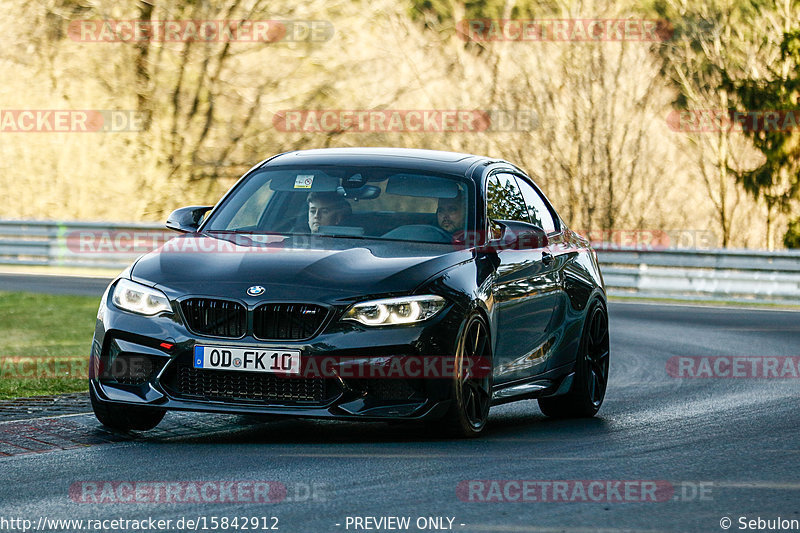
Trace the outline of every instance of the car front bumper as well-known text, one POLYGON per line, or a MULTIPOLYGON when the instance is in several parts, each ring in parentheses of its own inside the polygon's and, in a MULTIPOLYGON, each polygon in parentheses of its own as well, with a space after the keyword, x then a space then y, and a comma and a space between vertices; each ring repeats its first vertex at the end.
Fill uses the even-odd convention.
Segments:
POLYGON ((319 334, 307 341, 263 341, 247 335, 237 339, 209 337, 194 334, 184 325, 180 312, 153 317, 145 317, 120 310, 104 299, 99 313, 90 356, 90 384, 96 401, 121 406, 150 407, 156 409, 226 413, 283 415, 298 417, 370 420, 414 420, 439 418, 448 411, 454 379, 437 364, 433 372, 421 371, 423 364, 411 366, 417 371, 406 374, 387 372, 388 368, 411 368, 406 365, 394 365, 399 360, 452 360, 463 318, 457 307, 449 306, 435 317, 420 325, 371 328, 339 320, 336 312, 319 334), (300 350, 303 361, 317 361, 320 372, 307 377, 290 377, 251 372, 196 369, 192 366, 194 349, 197 344, 223 347, 300 350))

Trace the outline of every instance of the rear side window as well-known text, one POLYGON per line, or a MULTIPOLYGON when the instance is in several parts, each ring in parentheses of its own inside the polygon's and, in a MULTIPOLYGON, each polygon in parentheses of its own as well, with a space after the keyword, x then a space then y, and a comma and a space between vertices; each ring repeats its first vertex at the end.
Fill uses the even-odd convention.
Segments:
POLYGON ((517 177, 517 182, 528 211, 531 221, 535 225, 540 227, 548 234, 556 232, 556 227, 554 219, 544 200, 536 189, 523 178, 517 177))

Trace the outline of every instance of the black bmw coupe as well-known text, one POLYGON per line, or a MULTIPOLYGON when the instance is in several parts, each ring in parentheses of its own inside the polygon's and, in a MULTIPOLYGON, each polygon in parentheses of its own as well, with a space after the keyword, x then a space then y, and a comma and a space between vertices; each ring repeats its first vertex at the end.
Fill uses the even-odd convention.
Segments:
POLYGON ((137 261, 111 283, 101 301, 91 352, 90 395, 99 422, 122 431, 155 428, 168 410, 279 415, 377 421, 424 420, 457 436, 477 436, 485 428, 491 405, 536 398, 543 413, 555 417, 589 417, 596 414, 604 398, 609 370, 609 345, 606 295, 596 256, 586 240, 566 227, 545 196, 523 171, 506 161, 465 154, 411 149, 361 148, 296 151, 275 156, 256 165, 214 206, 183 207, 170 215, 166 227, 182 233, 137 261))

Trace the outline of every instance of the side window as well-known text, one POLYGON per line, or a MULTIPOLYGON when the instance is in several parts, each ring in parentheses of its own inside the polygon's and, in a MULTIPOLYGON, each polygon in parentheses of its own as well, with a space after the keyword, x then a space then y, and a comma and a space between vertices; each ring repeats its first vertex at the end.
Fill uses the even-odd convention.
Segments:
POLYGON ((528 182, 521 178, 517 178, 517 182, 519 186, 533 224, 538 226, 549 234, 556 231, 555 223, 551 213, 540 194, 528 182))
POLYGON ((489 178, 487 188, 487 215, 489 219, 500 220, 509 220, 526 222, 530 221, 523 197, 518 187, 514 176, 510 174, 500 173, 494 175, 489 178))

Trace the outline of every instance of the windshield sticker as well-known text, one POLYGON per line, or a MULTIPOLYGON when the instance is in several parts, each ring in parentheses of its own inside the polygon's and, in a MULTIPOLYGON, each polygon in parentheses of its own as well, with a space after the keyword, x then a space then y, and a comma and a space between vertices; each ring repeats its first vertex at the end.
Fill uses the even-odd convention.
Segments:
POLYGON ((312 186, 314 178, 314 175, 297 175, 294 186, 295 189, 310 189, 312 186))

